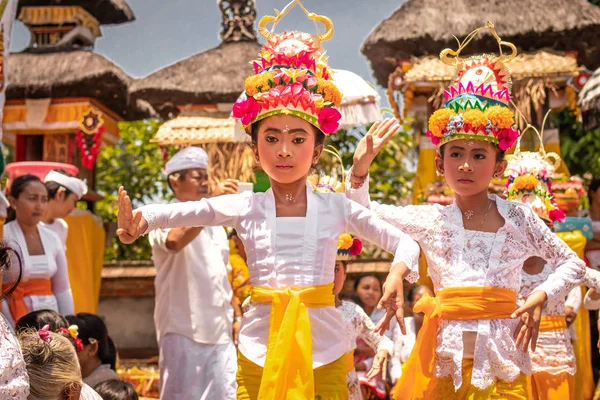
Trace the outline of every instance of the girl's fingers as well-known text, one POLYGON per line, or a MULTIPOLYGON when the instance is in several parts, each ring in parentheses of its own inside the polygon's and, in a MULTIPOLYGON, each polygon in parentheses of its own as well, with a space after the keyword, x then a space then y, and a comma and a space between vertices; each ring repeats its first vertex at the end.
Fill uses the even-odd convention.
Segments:
POLYGON ((377 136, 381 138, 384 134, 388 132, 388 130, 398 121, 394 118, 391 118, 384 120, 382 124, 379 127, 377 131, 377 136))
POLYGON ((366 138, 367 154, 372 154, 374 151, 373 137, 371 134, 367 134, 366 138))

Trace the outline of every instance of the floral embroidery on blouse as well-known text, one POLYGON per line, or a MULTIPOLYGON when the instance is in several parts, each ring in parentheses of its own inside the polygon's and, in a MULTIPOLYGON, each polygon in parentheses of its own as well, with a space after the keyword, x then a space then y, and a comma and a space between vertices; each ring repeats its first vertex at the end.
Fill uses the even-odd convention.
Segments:
POLYGON ((15 335, 9 327, 2 315, 0 315, 0 398, 5 399, 11 399, 26 400, 29 394, 29 381, 25 363, 15 335))

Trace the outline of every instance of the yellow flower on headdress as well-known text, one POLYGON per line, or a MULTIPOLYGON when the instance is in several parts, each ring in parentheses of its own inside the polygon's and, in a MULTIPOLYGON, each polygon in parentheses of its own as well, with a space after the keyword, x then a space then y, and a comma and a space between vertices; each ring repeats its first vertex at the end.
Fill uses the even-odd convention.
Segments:
POLYGON ((463 118, 464 124, 469 125, 473 130, 477 130, 481 129, 485 127, 487 123, 487 118, 481 110, 477 109, 469 109, 463 113, 463 118))
POLYGON ((353 240, 352 235, 345 233, 341 235, 340 235, 337 243, 338 249, 345 250, 352 248, 353 240))
POLYGON ((71 337, 75 339, 78 337, 78 326, 76 325, 72 325, 68 327, 68 330, 71 337))
POLYGON ((245 83, 245 89, 246 93, 250 96, 254 96, 260 92, 265 92, 269 90, 270 86, 269 81, 273 79, 273 75, 272 72, 268 71, 256 75, 252 75, 246 78, 245 83))
POLYGON ((487 108, 485 112, 486 118, 489 119, 494 126, 499 129, 507 129, 511 127, 514 123, 514 115, 512 111, 508 107, 498 106, 492 106, 487 108))
POLYGON ((450 120, 450 118, 456 115, 451 109, 447 108, 444 108, 436 110, 429 119, 429 129, 435 137, 443 137, 443 131, 447 126, 450 120))
POLYGON ((338 107, 341 103, 342 99, 342 95, 338 88, 331 82, 319 77, 317 85, 318 89, 316 90, 320 93, 324 93, 324 98, 334 104, 335 107, 338 107))

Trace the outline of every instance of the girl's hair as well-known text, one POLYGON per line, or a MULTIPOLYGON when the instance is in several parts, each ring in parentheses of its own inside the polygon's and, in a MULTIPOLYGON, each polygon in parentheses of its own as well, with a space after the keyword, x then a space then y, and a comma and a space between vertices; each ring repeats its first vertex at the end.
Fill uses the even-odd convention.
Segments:
POLYGON ((354 291, 356 292, 360 284, 360 281, 365 278, 368 277, 372 277, 376 278, 379 283, 380 288, 382 291, 382 284, 380 279, 376 274, 372 273, 363 273, 359 275, 358 275, 355 281, 354 282, 354 291))
POLYGON ((105 381, 98 384, 93 388, 100 396, 104 400, 138 400, 138 396, 133 385, 130 383, 115 379, 105 381))
POLYGON ((30 329, 19 334, 19 341, 29 377, 30 389, 29 399, 60 400, 64 399, 64 394, 78 386, 83 386, 79 363, 75 350, 70 340, 59 333, 50 332, 46 340, 42 339, 37 330, 30 329))
MULTIPOLYGON (((45 182, 45 185, 48 191, 48 198, 50 199, 54 199, 59 189, 63 188, 65 191, 65 197, 68 197, 72 192, 72 191, 56 182, 52 181, 48 181, 50 182, 45 182)), ((69 174, 69 173, 62 169, 58 169, 54 171, 69 177, 73 177, 73 175, 69 174)))
POLYGON ((594 193, 598 191, 599 188, 600 190, 600 178, 594 178, 590 183, 588 189, 588 198, 591 204, 593 200, 592 195, 593 197, 592 193, 594 193))
POLYGON ((5 292, 0 293, 0 302, 6 296, 10 295, 17 287, 20 283, 22 276, 22 272, 23 270, 21 258, 19 252, 17 251, 0 240, 0 276, 6 270, 7 270, 13 266, 13 254, 16 258, 19 272, 16 280, 11 288, 5 292))
MULTIPOLYGON (((259 127, 264 120, 261 120, 252 124, 251 131, 251 137, 253 146, 257 145, 259 127)), ((325 141, 325 134, 319 129, 311 124, 311 128, 312 127, 315 134, 315 145, 322 145, 325 141)))
POLYGON ((65 317, 53 310, 37 310, 29 313, 19 319, 15 326, 15 331, 18 333, 31 329, 37 330, 42 329, 45 325, 49 325, 50 330, 57 332, 60 328, 68 328, 69 324, 65 317))
POLYGON ((90 339, 94 339, 98 344, 98 357, 103 364, 109 364, 112 370, 116 370, 116 349, 114 343, 108 334, 106 326, 101 318, 96 315, 87 313, 79 313, 74 316, 67 316, 66 318, 70 324, 78 325, 78 336, 82 341, 84 345, 91 344, 90 339))
MULTIPOLYGON (((505 156, 505 151, 500 149, 496 144, 494 147, 496 151, 496 162, 500 162, 504 160, 505 156)), ((444 151, 448 143, 444 143, 439 149, 439 151, 442 161, 444 158, 444 151)))
MULTIPOLYGON (((30 174, 26 174, 18 177, 13 181, 12 180, 9 195, 14 198, 18 199, 20 195, 25 189, 28 184, 32 182, 38 182, 44 184, 37 176, 30 174)), ((16 219, 16 212, 11 206, 7 211, 7 215, 6 222, 10 222, 16 219)))
POLYGON ((407 293, 406 298, 409 303, 413 303, 416 295, 422 288, 425 288, 430 289, 425 285, 419 284, 415 284, 410 287, 407 293))

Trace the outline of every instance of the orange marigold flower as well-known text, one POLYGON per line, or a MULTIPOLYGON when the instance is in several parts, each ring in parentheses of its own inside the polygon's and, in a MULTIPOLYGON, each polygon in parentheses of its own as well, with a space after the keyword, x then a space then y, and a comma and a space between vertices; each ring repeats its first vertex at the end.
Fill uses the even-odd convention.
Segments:
POLYGON ((437 110, 430 116, 428 124, 429 129, 435 137, 443 137, 443 132, 446 128, 450 120, 450 118, 456 115, 451 109, 446 108, 442 108, 437 110))
POLYGON ((484 129, 487 123, 487 118, 481 110, 477 109, 469 109, 463 113, 463 120, 465 125, 468 125, 474 130, 484 129))
POLYGON ((331 82, 319 77, 317 85, 317 92, 324 94, 324 98, 334 104, 335 108, 340 106, 342 99, 342 95, 338 88, 331 82))
POLYGON ((494 126, 499 129, 507 129, 511 127, 514 123, 514 115, 512 111, 508 107, 500 106, 492 106, 487 108, 485 112, 486 118, 491 121, 494 126))
POLYGON ((249 96, 253 96, 258 93, 267 92, 270 88, 269 81, 273 79, 273 75, 270 71, 247 77, 245 81, 245 91, 249 96))

